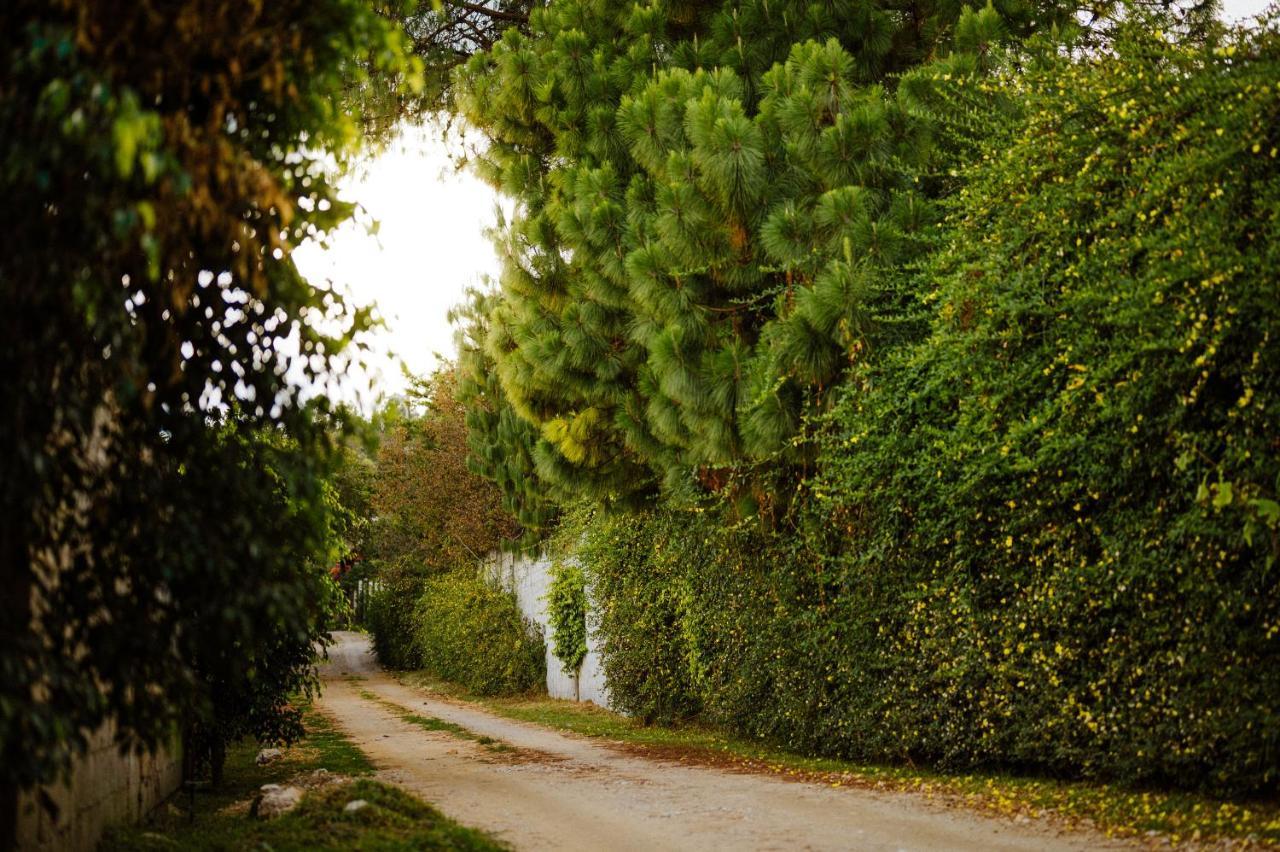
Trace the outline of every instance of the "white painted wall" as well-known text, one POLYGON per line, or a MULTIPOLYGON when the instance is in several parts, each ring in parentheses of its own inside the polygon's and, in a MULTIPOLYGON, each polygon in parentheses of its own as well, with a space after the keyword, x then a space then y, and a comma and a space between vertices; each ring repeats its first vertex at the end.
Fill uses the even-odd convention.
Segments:
POLYGON ((544 556, 517 556, 509 554, 494 554, 486 561, 486 572, 489 578, 514 594, 522 614, 540 627, 544 640, 547 672, 546 685, 548 693, 552 697, 590 702, 603 707, 609 707, 608 693, 599 652, 600 642, 594 627, 595 619, 588 611, 588 652, 578 672, 566 673, 552 649, 552 635, 546 598, 551 579, 551 560, 544 556))
POLYGON ((580 668, 579 677, 580 700, 589 701, 603 707, 610 708, 610 700, 601 655, 602 641, 598 633, 596 613, 592 604, 592 592, 589 586, 587 592, 588 605, 587 620, 587 644, 588 652, 580 668))

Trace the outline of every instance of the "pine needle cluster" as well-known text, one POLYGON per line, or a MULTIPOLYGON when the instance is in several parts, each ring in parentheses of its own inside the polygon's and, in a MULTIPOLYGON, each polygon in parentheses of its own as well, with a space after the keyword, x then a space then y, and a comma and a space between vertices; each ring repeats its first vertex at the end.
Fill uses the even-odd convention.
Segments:
POLYGON ((992 108, 990 95, 965 104, 938 94, 950 81, 982 74, 985 57, 1005 39, 1069 20, 1066 6, 1002 3, 976 12, 947 3, 925 4, 908 16, 891 3, 740 2, 715 4, 565 0, 532 11, 527 29, 513 30, 459 70, 454 89, 459 110, 489 141, 477 167, 484 178, 517 202, 516 215, 496 235, 504 264, 496 292, 466 314, 479 410, 477 455, 518 504, 537 505, 520 475, 534 470, 547 493, 612 503, 659 492, 680 502, 718 491, 762 509, 782 499, 811 454, 804 424, 827 407, 830 387, 885 340, 912 332, 915 300, 904 273, 923 251, 953 164, 976 135, 966 130, 966 110, 992 108))

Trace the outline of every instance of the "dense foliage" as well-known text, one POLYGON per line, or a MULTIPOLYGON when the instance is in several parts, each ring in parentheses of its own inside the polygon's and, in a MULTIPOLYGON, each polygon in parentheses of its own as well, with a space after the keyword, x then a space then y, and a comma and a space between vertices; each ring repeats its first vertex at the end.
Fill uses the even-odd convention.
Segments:
POLYGON ((411 574, 438 571, 474 562, 519 536, 519 528, 503 507, 500 492, 492 483, 468 470, 468 414, 458 398, 456 370, 446 365, 424 381, 415 381, 403 403, 395 403, 378 419, 380 425, 370 500, 374 528, 367 534, 367 557, 383 565, 383 577, 392 569, 411 574))
POLYGON ((1118 55, 1054 65, 1018 83, 1026 117, 993 140, 991 158, 972 171, 946 244, 928 271, 936 316, 930 337, 866 374, 845 393, 823 453, 825 522, 850 534, 834 564, 868 589, 851 623, 880 638, 885 659, 902 661, 874 702, 882 731, 912 732, 892 748, 962 761, 995 757, 1067 770, 1270 789, 1280 781, 1280 588, 1277 584, 1280 391, 1280 290, 1275 273, 1280 222, 1280 90, 1280 37, 1273 31, 1198 45, 1175 45, 1135 30, 1117 45, 1118 55), (897 610, 876 613, 877 600, 897 610))
POLYGON ((484 558, 521 539, 522 528, 504 508, 502 494, 492 482, 470 469, 467 423, 475 419, 459 400, 457 370, 447 365, 425 380, 414 382, 405 398, 391 402, 369 424, 377 442, 370 453, 358 446, 350 446, 346 478, 353 506, 362 506, 365 516, 356 526, 363 570, 381 586, 370 602, 365 621, 381 664, 403 670, 426 667, 443 677, 457 678, 479 692, 524 691, 531 683, 518 615, 509 623, 504 594, 483 586, 474 576, 484 558), (464 649, 468 641, 481 642, 452 664, 445 657, 464 649), (477 655, 490 656, 467 675, 461 670, 477 661, 477 655))
POLYGON ((289 258, 291 247, 334 226, 348 213, 325 177, 354 150, 362 114, 346 97, 376 72, 407 81, 416 71, 399 34, 361 0, 243 2, 231 13, 216 4, 14 0, 0 10, 0 223, 7 245, 0 257, 0 394, 5 399, 0 428, 0 845, 10 825, 12 787, 53 779, 92 728, 114 716, 123 742, 157 743, 182 722, 230 727, 274 737, 293 730, 281 691, 307 684, 324 592, 314 568, 330 533, 324 487, 327 423, 297 402, 301 387, 360 355, 347 344, 367 324, 365 314, 303 280, 289 258))
POLYGON ((723 513, 670 511, 596 518, 580 554, 600 600, 605 672, 618 705, 651 719, 697 714, 736 730, 816 752, 959 767, 992 766, 1235 791, 1275 791, 1280 743, 1280 592, 1276 580, 1280 399, 1277 268, 1280 37, 1273 28, 1189 44, 1137 26, 1117 33, 1111 50, 1081 58, 1060 58, 974 85, 999 86, 1020 106, 992 122, 986 154, 966 170, 938 251, 918 275, 930 330, 856 370, 824 424, 808 510, 792 535, 727 525, 723 513))
POLYGON ((576 676, 588 652, 587 637, 587 593, 584 573, 576 561, 559 560, 553 563, 546 598, 551 636, 552 651, 561 664, 565 673, 576 676))
POLYGON ((511 593, 497 588, 469 567, 427 578, 418 601, 413 635, 422 668, 439 677, 462 685, 477 695, 518 694, 541 688, 545 681, 545 656, 543 639, 536 627, 522 616, 511 593))
POLYGON ((362 621, 370 631, 375 651, 382 664, 399 669, 418 669, 421 659, 414 641, 416 605, 425 577, 464 565, 475 566, 481 557, 521 538, 520 527, 504 509, 501 493, 495 485, 469 470, 467 412, 459 400, 455 369, 445 366, 426 379, 414 380, 405 396, 391 401, 373 416, 362 431, 369 442, 349 441, 344 447, 343 464, 337 478, 344 514, 345 563, 342 578, 348 596, 354 596, 357 581, 372 580, 382 590, 370 598, 362 621))
MULTIPOLYGON (((957 151, 950 136, 934 132, 930 77, 912 69, 938 56, 937 73, 972 74, 1002 39, 1071 20, 1068 5, 1001 3, 976 13, 946 2, 917 4, 908 16, 889 3, 732 2, 708 3, 563 0, 531 11, 528 22, 467 62, 457 78, 457 107, 488 140, 477 161, 480 173, 517 202, 515 217, 497 235, 503 265, 499 291, 469 317, 487 358, 463 363, 484 392, 485 420, 474 424, 478 458, 491 467, 494 456, 519 460, 519 469, 537 471, 537 499, 625 501, 660 490, 681 500, 714 492, 740 497, 744 511, 769 511, 780 494, 776 480, 810 457, 800 436, 804 418, 826 407, 833 384, 872 348, 901 334, 902 270, 922 249, 957 151)), ((494 475, 517 503, 531 488, 502 470, 494 475)))

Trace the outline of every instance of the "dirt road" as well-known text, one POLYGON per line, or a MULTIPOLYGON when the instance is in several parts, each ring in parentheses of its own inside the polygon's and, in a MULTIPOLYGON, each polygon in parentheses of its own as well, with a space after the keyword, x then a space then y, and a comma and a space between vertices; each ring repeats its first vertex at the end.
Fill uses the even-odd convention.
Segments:
POLYGON ((378 668, 364 636, 340 632, 323 673, 326 685, 318 706, 378 765, 381 777, 421 795, 462 823, 489 831, 519 850, 786 850, 809 849, 892 850, 1070 850, 1107 848, 1104 837, 1059 833, 1052 825, 1033 822, 1017 824, 943 806, 916 795, 871 792, 663 762, 625 754, 590 740, 495 716, 476 707, 401 685, 378 668), (443 731, 430 731, 402 719, 403 710, 440 719, 510 745, 515 751, 504 751, 443 731))

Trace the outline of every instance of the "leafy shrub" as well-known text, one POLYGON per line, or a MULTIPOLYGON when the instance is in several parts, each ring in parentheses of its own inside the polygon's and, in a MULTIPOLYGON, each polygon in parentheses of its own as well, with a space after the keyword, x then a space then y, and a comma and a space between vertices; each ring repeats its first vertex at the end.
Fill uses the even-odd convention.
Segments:
POLYGON ((574 561, 557 561, 552 565, 551 580, 546 597, 552 634, 552 650, 567 674, 576 675, 587 653, 587 631, 586 624, 587 600, 585 578, 580 566, 574 561))
POLYGON ((365 619, 379 663, 388 668, 402 670, 414 670, 422 667, 422 659, 415 637, 415 612, 423 581, 419 577, 399 576, 384 581, 381 590, 371 598, 365 619))
POLYGON ((522 616, 512 595, 487 583, 471 569, 460 569, 426 579, 414 615, 415 626, 413 635, 420 666, 441 678, 458 683, 479 695, 516 694, 537 689, 545 683, 545 654, 543 641, 537 627, 522 616))
POLYGON ((682 542, 668 537, 654 527, 651 515, 601 515, 585 520, 585 533, 577 555, 591 583, 597 608, 598 628, 604 641, 602 659, 614 707, 649 722, 670 723, 696 714, 702 708, 689 661, 690 649, 682 628, 689 600, 685 567, 699 562, 696 553, 679 553, 682 542))

